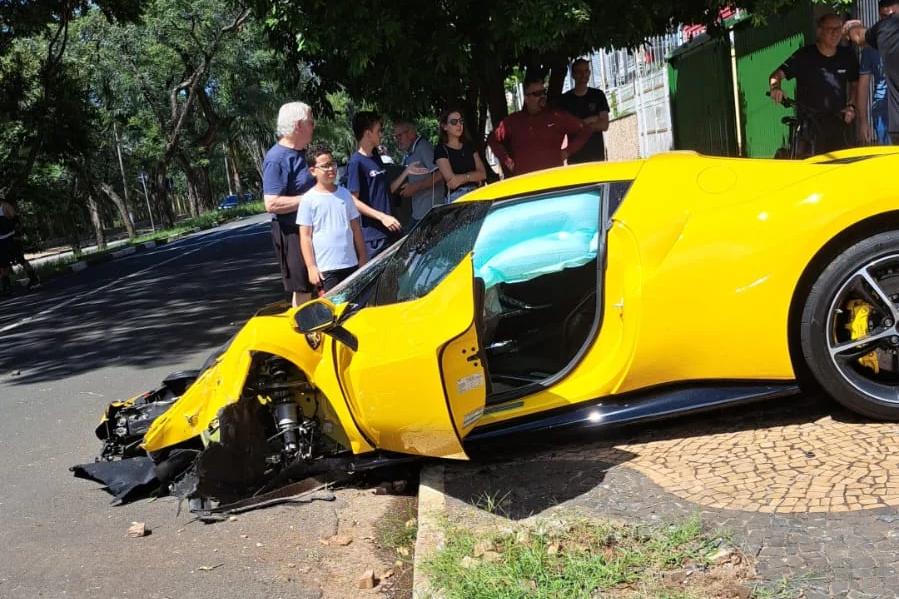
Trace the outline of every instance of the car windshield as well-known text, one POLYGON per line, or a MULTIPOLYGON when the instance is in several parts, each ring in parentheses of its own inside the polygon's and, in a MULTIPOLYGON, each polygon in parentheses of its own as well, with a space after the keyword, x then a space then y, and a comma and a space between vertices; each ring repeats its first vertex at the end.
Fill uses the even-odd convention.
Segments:
POLYGON ((403 240, 400 240, 380 254, 330 290, 323 296, 335 305, 357 301, 358 296, 383 272, 386 261, 397 251, 403 240))
POLYGON ((416 299, 425 295, 438 285, 472 249, 483 221, 493 202, 466 202, 436 207, 429 211, 421 222, 409 234, 333 289, 325 296, 334 304, 348 302, 359 303, 360 296, 374 280, 378 278, 378 286, 369 305, 383 305, 416 299))
POLYGON ((385 305, 417 299, 423 297, 436 287, 459 263, 473 248, 484 219, 492 206, 492 202, 483 201, 453 204, 432 209, 423 220, 407 237, 397 251, 386 264, 372 303, 376 305, 385 305))

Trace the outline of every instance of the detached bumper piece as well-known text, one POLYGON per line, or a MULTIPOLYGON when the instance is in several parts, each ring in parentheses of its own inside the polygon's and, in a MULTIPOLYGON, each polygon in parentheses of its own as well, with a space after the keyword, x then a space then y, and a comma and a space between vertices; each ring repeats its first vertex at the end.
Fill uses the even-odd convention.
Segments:
POLYGON ((196 459, 199 451, 191 449, 175 449, 170 452, 165 460, 157 464, 150 456, 141 456, 113 461, 102 461, 74 466, 70 469, 76 477, 94 481, 104 485, 106 490, 113 495, 112 505, 119 505, 150 496, 168 496, 168 485, 173 478, 185 472, 196 459))

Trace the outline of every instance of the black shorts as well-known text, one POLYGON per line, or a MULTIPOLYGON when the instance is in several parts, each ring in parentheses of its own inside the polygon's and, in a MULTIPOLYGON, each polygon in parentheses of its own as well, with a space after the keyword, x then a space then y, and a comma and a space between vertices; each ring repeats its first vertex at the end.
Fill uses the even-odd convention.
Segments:
POLYGON ((10 255, 10 260, 12 264, 18 264, 24 266, 27 262, 24 255, 24 248, 20 240, 16 237, 12 237, 10 255))
POLYGON ((272 237, 275 254, 281 270, 284 289, 289 292, 309 293, 313 291, 313 287, 309 281, 308 274, 305 263, 302 257, 299 239, 299 226, 282 225, 279 220, 271 220, 272 237))
POLYGON ((0 240, 0 268, 5 269, 10 267, 13 262, 14 239, 12 236, 0 240))
POLYGON ((324 272, 321 273, 322 279, 322 287, 323 291, 329 291, 352 274, 358 267, 350 267, 347 268, 324 272))

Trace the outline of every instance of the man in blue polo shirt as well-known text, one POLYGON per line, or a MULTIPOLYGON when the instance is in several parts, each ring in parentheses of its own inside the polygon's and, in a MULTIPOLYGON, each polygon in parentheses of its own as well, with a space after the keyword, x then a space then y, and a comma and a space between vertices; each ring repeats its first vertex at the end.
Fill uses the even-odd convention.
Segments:
POLYGON ((350 158, 347 165, 347 187, 354 199, 356 206, 362 217, 362 228, 369 260, 373 258, 401 235, 401 226, 398 220, 393 216, 389 191, 390 183, 387 179, 387 172, 380 158, 372 151, 381 143, 381 123, 379 115, 370 111, 361 111, 353 117, 353 129, 357 144, 357 150, 350 158))
POLYGON ((300 248, 299 228, 296 223, 298 208, 304 194, 315 185, 315 179, 307 167, 304 149, 311 142, 314 126, 311 108, 304 103, 292 102, 282 106, 279 111, 277 127, 280 139, 267 153, 263 162, 262 174, 263 192, 266 211, 272 214, 272 241, 281 271, 285 290, 291 294, 294 308, 310 300, 313 289, 300 248))

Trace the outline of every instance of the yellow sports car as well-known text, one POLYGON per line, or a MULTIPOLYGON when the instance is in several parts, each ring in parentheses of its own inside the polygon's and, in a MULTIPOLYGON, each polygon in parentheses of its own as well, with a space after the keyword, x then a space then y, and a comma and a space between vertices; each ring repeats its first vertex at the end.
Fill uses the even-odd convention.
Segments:
MULTIPOLYGON (((178 375, 157 390, 110 406, 98 431, 107 465, 140 455, 153 470, 143 478, 173 487, 184 498, 227 503, 309 473, 376 463, 399 454, 464 459, 471 440, 578 425, 601 426, 662 417, 797 393, 799 381, 816 382, 839 402, 869 418, 899 419, 899 194, 887 174, 899 166, 896 148, 860 148, 799 162, 717 158, 674 152, 639 161, 580 165, 540 172, 481 188, 450 205, 435 207, 407 236, 325 296, 294 310, 275 305, 258 314, 198 372, 178 375)), ((106 482, 101 471, 80 473, 106 482)))

